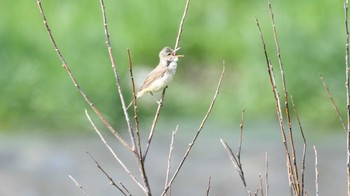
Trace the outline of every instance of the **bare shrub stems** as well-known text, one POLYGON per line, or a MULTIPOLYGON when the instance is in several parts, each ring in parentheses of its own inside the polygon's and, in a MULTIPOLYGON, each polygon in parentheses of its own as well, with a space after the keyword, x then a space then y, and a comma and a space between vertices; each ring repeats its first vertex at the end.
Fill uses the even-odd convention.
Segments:
POLYGON ((320 195, 319 194, 319 192, 318 179, 319 174, 318 167, 318 158, 317 151, 315 146, 313 146, 315 158, 315 180, 316 196, 320 195))
POLYGON ((213 98, 207 112, 204 117, 196 133, 188 147, 182 159, 169 182, 161 195, 165 195, 181 169, 191 150, 196 141, 204 126, 213 108, 220 90, 221 85, 225 71, 225 65, 224 63, 222 71, 217 87, 213 98))
POLYGON ((59 57, 62 63, 63 68, 64 68, 78 91, 91 108, 93 109, 96 114, 101 120, 105 125, 122 144, 130 150, 132 150, 131 147, 118 133, 110 124, 90 99, 84 92, 75 78, 61 52, 57 45, 53 36, 42 7, 41 2, 40 0, 36 0, 44 23, 50 39, 53 45, 55 50, 59 57))
POLYGON ((84 190, 82 185, 78 183, 78 181, 74 179, 71 175, 68 175, 68 176, 75 184, 85 196, 89 196, 89 194, 84 190))
POLYGON ((240 134, 238 150, 237 155, 235 155, 233 151, 229 146, 226 141, 225 141, 222 139, 220 139, 221 142, 227 152, 230 159, 234 167, 238 173, 244 186, 246 190, 248 195, 250 195, 250 191, 247 186, 241 161, 240 157, 241 151, 242 142, 243 138, 243 134, 244 116, 244 112, 245 110, 243 108, 242 113, 241 121, 240 126, 240 134))
MULTIPOLYGON (((159 116, 161 109, 163 105, 166 89, 165 87, 162 93, 162 97, 158 105, 158 106, 151 128, 149 136, 147 142, 146 148, 143 157, 144 162, 147 156, 153 136, 154 132, 159 116)), ((189 9, 190 0, 186 0, 186 3, 182 18, 180 23, 175 45, 174 49, 177 49, 179 46, 180 41, 183 29, 184 23, 187 15, 188 7, 189 9)))
POLYGON ((344 4, 345 20, 345 24, 346 44, 345 60, 346 68, 346 80, 345 84, 346 86, 347 114, 347 168, 348 188, 348 195, 350 195, 350 95, 349 76, 349 36, 348 17, 348 0, 345 0, 344 4))
POLYGON ((91 159, 95 162, 96 166, 109 180, 111 185, 117 188, 123 195, 127 196, 129 194, 125 193, 125 191, 121 188, 123 187, 119 187, 115 182, 112 177, 109 176, 109 175, 102 167, 94 157, 88 152, 87 153, 91 159))
POLYGON ((333 107, 337 113, 339 120, 345 132, 347 130, 346 127, 346 126, 342 118, 336 103, 335 102, 331 93, 330 92, 330 91, 325 81, 323 76, 321 74, 319 75, 322 82, 325 90, 328 96, 332 103, 333 107))

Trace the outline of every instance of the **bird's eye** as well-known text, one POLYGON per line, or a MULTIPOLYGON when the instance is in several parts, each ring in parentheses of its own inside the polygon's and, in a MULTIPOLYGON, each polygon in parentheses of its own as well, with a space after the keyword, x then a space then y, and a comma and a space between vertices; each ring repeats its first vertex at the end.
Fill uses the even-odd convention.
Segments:
POLYGON ((170 52, 166 54, 169 56, 172 54, 170 52))

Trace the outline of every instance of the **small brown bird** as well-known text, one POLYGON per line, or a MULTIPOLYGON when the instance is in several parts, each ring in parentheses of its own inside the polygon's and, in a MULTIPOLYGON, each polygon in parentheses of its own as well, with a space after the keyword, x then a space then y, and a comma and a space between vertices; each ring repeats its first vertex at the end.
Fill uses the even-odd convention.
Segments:
MULTIPOLYGON (((145 80, 139 89, 137 93, 136 98, 140 98, 145 94, 149 92, 152 96, 154 92, 157 92, 162 90, 167 87, 168 83, 169 84, 176 72, 178 58, 184 56, 182 55, 177 55, 174 53, 180 49, 181 48, 178 48, 174 50, 168 47, 164 47, 160 52, 159 55, 160 61, 157 67, 149 73, 145 80)), ((127 108, 127 109, 131 106, 132 102, 131 102, 127 108)))

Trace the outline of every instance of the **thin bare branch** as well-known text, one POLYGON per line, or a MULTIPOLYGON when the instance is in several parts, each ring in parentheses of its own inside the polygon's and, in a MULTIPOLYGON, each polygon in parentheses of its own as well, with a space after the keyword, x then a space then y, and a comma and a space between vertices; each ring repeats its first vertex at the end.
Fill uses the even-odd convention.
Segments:
POLYGON ((211 176, 209 176, 208 184, 206 194, 206 196, 209 196, 209 194, 211 186, 211 176))
POLYGON ((318 182, 319 171, 318 170, 318 160, 317 151, 315 146, 313 146, 314 150, 315 158, 315 182, 316 192, 316 196, 317 196, 319 195, 318 182))
POLYGON ((269 168, 268 161, 268 154, 269 153, 265 152, 265 169, 266 167, 265 171, 266 169, 265 174, 265 188, 266 196, 270 195, 269 194, 269 185, 268 170, 268 166, 269 168))
POLYGON ((246 184, 246 182, 245 178, 244 173, 240 159, 237 158, 232 150, 229 146, 224 140, 220 139, 220 140, 228 154, 229 157, 231 161, 239 175, 244 186, 249 196, 250 192, 246 184))
POLYGON ((89 156, 95 163, 98 169, 102 171, 102 172, 109 180, 111 185, 117 188, 122 194, 126 196, 127 195, 122 188, 119 187, 109 175, 100 165, 96 159, 88 152, 87 153, 89 156))
POLYGON ((179 125, 177 125, 175 129, 172 133, 172 134, 169 150, 168 158, 167 169, 166 174, 165 185, 165 189, 168 184, 170 175, 171 166, 171 162, 172 154, 174 147, 174 143, 175 137, 177 133, 179 125))
POLYGON ((264 39, 258 19, 256 19, 256 22, 259 32, 263 47, 265 57, 267 65, 268 72, 273 93, 276 105, 276 111, 279 122, 280 128, 281 128, 282 140, 283 141, 286 158, 287 170, 290 189, 291 193, 293 193, 293 189, 295 192, 297 189, 295 184, 294 183, 294 176, 292 168, 292 163, 286 137, 285 128, 284 123, 280 98, 279 93, 276 86, 275 74, 274 73, 273 66, 271 63, 267 53, 266 45, 264 39))
MULTIPOLYGON (((165 88, 162 93, 162 97, 158 105, 158 107, 152 124, 146 147, 143 157, 143 161, 145 161, 153 136, 155 128, 155 127, 157 123, 160 112, 163 105, 166 89, 167 88, 165 88)), ((179 46, 179 44, 181 37, 182 33, 184 24, 186 18, 190 0, 187 0, 186 3, 184 11, 180 24, 178 34, 176 39, 175 48, 174 46, 175 51, 179 46)), ((175 52, 176 54, 176 51, 175 52)))
POLYGON ((274 16, 272 9, 272 6, 270 0, 268 0, 268 5, 270 12, 271 17, 274 36, 275 45, 277 52, 277 57, 278 59, 281 76, 282 82, 282 86, 284 94, 285 102, 284 101, 286 117, 288 122, 289 133, 289 137, 291 148, 291 152, 293 161, 293 165, 291 165, 292 173, 292 184, 294 184, 295 191, 296 191, 299 196, 300 194, 300 188, 297 165, 296 155, 295 150, 293 133, 290 114, 289 109, 288 99, 288 95, 285 76, 284 71, 284 67, 282 61, 280 49, 278 40, 277 36, 277 32, 275 23, 274 16))
POLYGON ((204 117, 196 133, 188 147, 181 161, 172 177, 169 182, 167 186, 161 195, 165 195, 171 185, 179 172, 181 169, 191 150, 196 141, 204 126, 215 104, 221 85, 225 71, 225 65, 223 65, 223 69, 217 86, 215 93, 207 112, 204 117))
POLYGON ((96 114, 102 121, 105 125, 122 144, 130 150, 132 150, 131 147, 118 133, 110 124, 89 98, 82 89, 77 81, 74 76, 64 58, 61 52, 56 43, 50 28, 49 26, 45 15, 40 0, 36 0, 44 23, 50 39, 53 45, 55 50, 59 57, 63 65, 64 70, 65 69, 77 90, 88 104, 94 111, 96 114))
POLYGON ((261 196, 264 196, 263 185, 263 181, 261 173, 259 173, 259 188, 261 196))
POLYGON ((84 195, 89 196, 89 195, 83 188, 83 186, 78 183, 77 180, 76 180, 70 175, 68 175, 69 177, 81 191, 84 195))
MULTIPOLYGON (((132 70, 133 65, 130 53, 130 49, 127 49, 127 53, 129 62, 129 69, 131 78, 132 88, 133 95, 134 109, 134 115, 136 131, 137 139, 137 144, 139 152, 139 155, 142 155, 141 140, 139 128, 138 114, 137 107, 136 90, 135 86, 133 72, 133 68, 132 70)), ((135 141, 134 138, 133 141, 135 141)))
POLYGON ((186 18, 189 5, 190 1, 191 0, 187 0, 186 3, 186 4, 182 18, 180 24, 178 34, 176 40, 175 46, 174 49, 177 49, 179 46, 179 44, 181 37, 183 29, 183 26, 186 18))
MULTIPOLYGON (((116 83, 121 102, 124 115, 128 127, 128 131, 130 135, 130 139, 132 143, 132 151, 137 154, 136 143, 133 128, 132 128, 128 113, 127 112, 126 106, 121 87, 119 74, 116 65, 115 60, 113 54, 108 27, 108 26, 104 2, 103 0, 100 0, 100 3, 102 14, 104 28, 106 43, 107 48, 113 71, 116 79, 116 83)), ((137 155, 135 156, 139 156, 141 155, 137 155)))
POLYGON ((302 162, 301 179, 301 190, 299 194, 299 195, 303 196, 304 195, 305 181, 305 169, 306 153, 307 143, 306 138, 304 134, 300 119, 296 108, 294 102, 293 98, 294 97, 290 96, 294 112, 297 119, 300 130, 303 140, 303 153, 302 162))
POLYGON ((85 113, 90 123, 96 132, 99 136, 100 138, 107 148, 117 161, 131 178, 144 192, 146 194, 150 193, 149 192, 139 181, 131 172, 128 168, 119 157, 115 152, 110 146, 105 139, 93 122, 90 117, 86 109, 85 112, 85 113))
POLYGON ((243 137, 243 133, 244 121, 244 115, 245 109, 243 109, 242 112, 240 126, 240 135, 239 146, 237 156, 240 161, 240 159, 241 149, 243 137))
POLYGON ((166 89, 165 87, 162 93, 162 97, 158 105, 156 113, 154 117, 154 118, 149 135, 146 146, 146 148, 142 157, 143 157, 143 162, 145 162, 150 146, 154 133, 155 128, 157 124, 158 120, 164 100, 165 96, 166 89))
MULTIPOLYGON (((127 124, 131 142, 132 144, 132 151, 134 154, 138 162, 140 172, 145 185, 145 187, 147 191, 146 195, 151 195, 151 191, 150 187, 144 166, 142 155, 142 151, 140 145, 140 138, 138 135, 138 141, 137 143, 134 135, 134 131, 131 125, 125 102, 123 95, 121 86, 120 82, 120 78, 118 72, 115 62, 112 49, 111 44, 108 28, 106 13, 103 0, 100 0, 100 2, 102 13, 104 26, 106 41, 107 48, 110 60, 111 61, 113 70, 116 80, 117 87, 121 102, 124 115, 127 124)), ((129 60, 131 64, 131 61, 130 57, 129 55, 129 60)))
POLYGON ((348 191, 348 195, 350 195, 350 94, 349 75, 349 36, 348 17, 348 0, 345 0, 344 4, 345 20, 345 27, 346 41, 345 45, 346 45, 345 57, 346 73, 346 79, 345 84, 346 88, 347 106, 347 132, 347 169, 348 187, 347 185, 348 191))
POLYGON ((331 101, 334 108, 337 113, 339 120, 344 130, 346 131, 346 126, 342 118, 339 110, 336 103, 335 102, 331 93, 330 92, 330 91, 325 81, 323 76, 321 74, 319 75, 324 87, 325 91, 326 91, 328 96, 331 101))

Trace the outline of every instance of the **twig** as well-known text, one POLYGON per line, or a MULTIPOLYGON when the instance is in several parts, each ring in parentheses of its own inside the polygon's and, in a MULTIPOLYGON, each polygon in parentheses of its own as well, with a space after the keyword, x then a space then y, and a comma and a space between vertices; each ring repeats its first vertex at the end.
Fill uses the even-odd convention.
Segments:
POLYGON ((69 177, 81 191, 84 195, 89 196, 89 194, 84 190, 82 185, 81 185, 70 175, 68 175, 69 177))
POLYGON ((249 196, 250 192, 246 184, 246 182, 245 178, 244 173, 240 159, 237 158, 234 154, 232 150, 229 146, 224 140, 220 139, 220 140, 228 154, 231 161, 239 175, 244 186, 249 196))
POLYGON ((131 151, 137 154, 136 143, 133 128, 132 128, 128 113, 127 112, 125 103, 120 82, 120 78, 117 70, 116 65, 113 54, 110 38, 108 29, 108 25, 107 21, 105 8, 103 0, 100 0, 100 5, 102 13, 103 22, 105 35, 106 43, 107 48, 112 67, 116 80, 117 87, 121 102, 123 111, 128 128, 128 131, 130 135, 130 139, 132 143, 132 147, 131 151))
POLYGON ((178 33, 174 49, 176 50, 179 46, 180 39, 182 34, 184 22, 187 15, 188 8, 189 6, 190 0, 187 0, 186 3, 186 4, 182 18, 180 24, 178 33))
POLYGON ((319 174, 318 167, 318 162, 317 151, 315 146, 313 146, 314 150, 315 158, 315 182, 316 192, 316 196, 318 196, 319 192, 318 185, 318 178, 319 174))
POLYGON ((319 75, 321 80, 323 84, 324 88, 327 93, 328 96, 331 101, 334 108, 337 113, 339 120, 344 130, 346 131, 346 127, 344 122, 342 118, 336 103, 335 102, 332 95, 331 94, 329 89, 322 75, 320 73, 319 75))
POLYGON ((298 176, 297 162, 296 158, 294 142, 291 120, 289 109, 288 98, 288 94, 286 85, 286 81, 284 71, 279 44, 277 36, 277 32, 275 23, 274 16, 272 9, 272 6, 270 0, 268 0, 268 6, 270 11, 273 29, 274 36, 274 40, 277 52, 277 56, 279 64, 280 72, 281 72, 282 86, 284 94, 285 102, 284 101, 285 107, 285 111, 288 123, 289 133, 289 138, 291 147, 293 163, 293 167, 291 167, 291 168, 293 172, 291 177, 294 179, 292 179, 293 187, 297 190, 295 190, 299 196, 300 194, 300 186, 298 176))
POLYGON ((245 110, 243 108, 242 113, 242 115, 240 125, 240 134, 238 150, 237 156, 235 156, 232 150, 227 143, 221 139, 220 140, 228 154, 230 159, 238 173, 248 194, 249 196, 250 194, 250 192, 248 188, 247 189, 246 181, 244 176, 244 172, 242 166, 240 156, 241 152, 241 148, 243 139, 243 135, 244 119, 244 114, 245 110))
POLYGON ((293 186, 293 175, 289 150, 287 143, 283 118, 279 93, 276 87, 275 74, 274 75, 273 65, 272 65, 268 56, 266 46, 260 26, 258 19, 256 19, 256 23, 260 34, 260 36, 262 43, 265 57, 267 65, 268 71, 269 76, 276 105, 276 112, 278 117, 279 123, 281 130, 282 138, 287 161, 286 160, 289 184, 291 192, 292 192, 297 189, 293 186))
POLYGON ((119 182, 119 183, 122 187, 128 194, 130 196, 132 196, 130 192, 125 186, 122 182, 119 182))
POLYGON ((143 186, 139 181, 131 172, 128 168, 114 151, 107 142, 102 135, 91 119, 86 109, 85 112, 85 113, 90 123, 93 127, 96 132, 99 136, 100 138, 107 148, 111 153, 117 161, 127 173, 136 184, 143 190, 145 194, 148 194, 149 192, 146 187, 143 186))
POLYGON ((72 73, 56 43, 49 26, 45 15, 40 0, 36 0, 44 23, 50 39, 53 45, 55 50, 59 57, 63 65, 62 65, 68 74, 74 85, 77 89, 79 93, 83 96, 84 99, 88 104, 94 111, 96 114, 102 121, 105 125, 117 138, 124 146, 130 150, 132 150, 131 147, 118 133, 110 124, 89 98, 82 89, 72 73))
POLYGON ((172 133, 171 141, 170 144, 168 158, 167 169, 166 174, 165 187, 165 189, 169 181, 169 177, 171 168, 171 160, 172 154, 174 147, 174 141, 176 134, 178 130, 179 125, 177 125, 175 129, 172 133))
POLYGON ((240 161, 240 159, 241 149, 243 137, 243 133, 244 121, 244 115, 245 109, 243 109, 242 112, 240 126, 240 135, 239 146, 237 156, 240 161))
POLYGON ((175 172, 172 177, 167 186, 161 195, 165 195, 169 188, 179 172, 188 156, 191 150, 197 139, 203 128, 205 123, 209 116, 213 108, 219 92, 223 78, 225 71, 225 65, 223 65, 223 69, 217 86, 215 93, 207 112, 204 117, 194 137, 188 147, 182 159, 182 160, 175 171, 175 172))
POLYGON ((209 194, 211 186, 211 176, 209 176, 208 184, 206 194, 206 196, 209 196, 209 194))
POLYGON ((137 144, 139 152, 139 155, 142 155, 141 141, 140 141, 141 139, 139 131, 139 127, 138 114, 137 107, 136 90, 134 80, 133 71, 132 66, 133 68, 133 65, 130 53, 130 49, 127 49, 127 53, 129 62, 129 69, 131 78, 132 88, 133 95, 134 109, 134 115, 136 131, 137 139, 137 144))
POLYGON ((262 196, 264 196, 263 186, 263 182, 261 172, 259 175, 259 188, 261 195, 262 196))
MULTIPOLYGON (((163 105, 166 89, 167 88, 165 88, 162 93, 162 97, 158 105, 158 107, 152 124, 146 147, 143 157, 143 161, 145 161, 153 136, 155 128, 159 115, 160 112, 163 105)), ((183 29, 184 22, 186 18, 190 0, 187 0, 186 3, 183 15, 181 20, 177 37, 174 49, 177 49, 179 46, 179 44, 181 37, 183 29)), ((175 52, 176 54, 176 51, 175 52)))
POLYGON ((266 169, 265 174, 265 188, 266 196, 270 195, 269 194, 269 187, 268 172, 268 154, 269 153, 265 152, 265 165, 266 169))
POLYGON ((347 185, 348 191, 348 195, 350 195, 350 95, 349 76, 349 36, 348 17, 348 0, 345 0, 344 4, 345 20, 345 24, 346 44, 345 59, 346 71, 346 79, 345 84, 346 88, 347 106, 347 169, 348 187, 347 185))
POLYGON ((108 174, 100 165, 94 157, 88 152, 86 152, 89 156, 95 163, 98 169, 101 170, 104 175, 110 180, 110 184, 118 189, 122 194, 126 196, 127 194, 120 188, 108 174))
POLYGON ((161 108, 162 108, 165 96, 166 88, 165 88, 162 93, 162 97, 158 105, 156 113, 154 117, 154 118, 149 135, 147 142, 145 151, 142 157, 143 157, 143 161, 144 163, 147 156, 148 151, 150 147, 151 142, 153 137, 155 128, 157 124, 158 120, 161 110, 161 108))
POLYGON ((307 143, 306 138, 304 134, 300 119, 296 108, 294 102, 293 98, 294 97, 290 96, 294 112, 297 119, 300 130, 303 140, 303 153, 302 162, 301 179, 301 188, 300 195, 303 196, 304 194, 304 190, 305 182, 304 184, 305 178, 305 169, 306 153, 307 143))
MULTIPOLYGON (((138 142, 136 145, 136 140, 134 134, 133 128, 132 128, 128 113, 127 112, 125 101, 123 95, 121 86, 120 81, 120 79, 116 66, 112 50, 111 43, 109 35, 106 13, 103 0, 100 0, 100 3, 102 12, 106 42, 110 60, 111 61, 113 70, 116 80, 118 91, 120 98, 125 119, 127 123, 129 133, 131 142, 132 144, 132 151, 134 154, 138 162, 140 172, 146 188, 147 195, 151 195, 151 191, 150 187, 146 173, 144 166, 140 141, 140 137, 138 135, 138 142)), ((131 64, 131 60, 129 56, 129 60, 131 64)))

